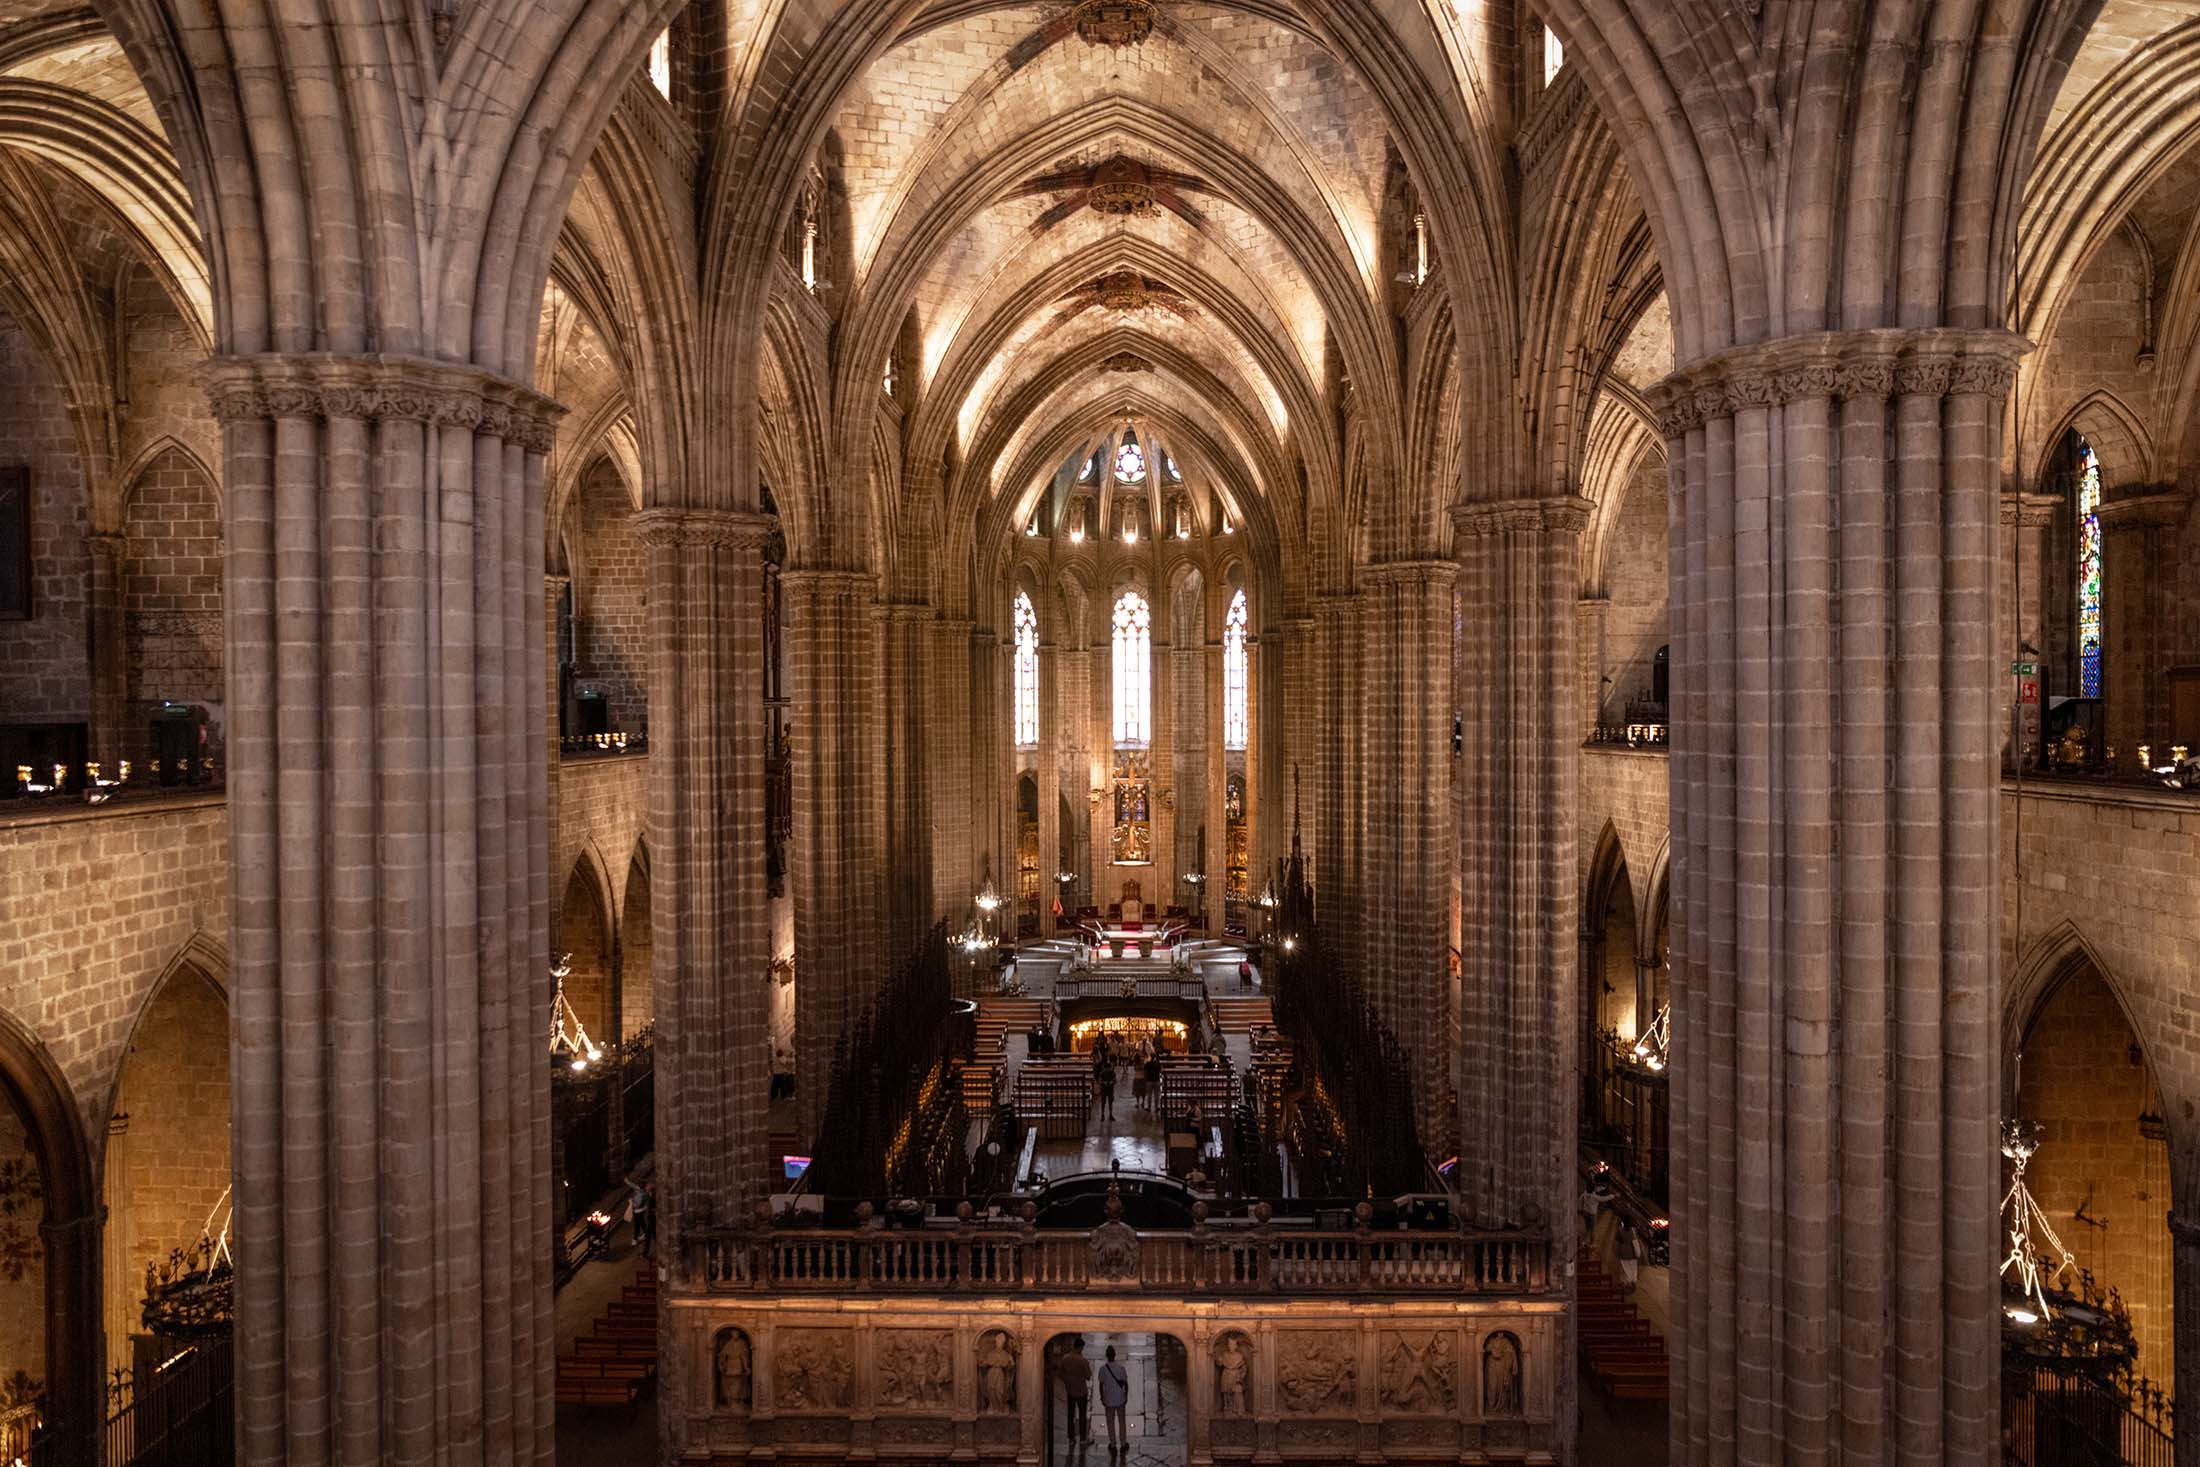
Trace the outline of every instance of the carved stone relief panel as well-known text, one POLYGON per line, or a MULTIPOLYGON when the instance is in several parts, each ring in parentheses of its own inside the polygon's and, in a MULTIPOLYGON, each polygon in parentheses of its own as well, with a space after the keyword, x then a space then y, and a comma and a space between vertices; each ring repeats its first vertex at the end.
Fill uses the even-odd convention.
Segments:
POLYGON ((953 1402, 954 1374, 952 1334, 948 1331, 927 1329, 881 1329, 876 1336, 875 1399, 880 1407, 931 1411, 951 1409, 953 1402))
POLYGON ((1277 1333, 1277 1404, 1282 1413, 1294 1415, 1349 1415, 1355 1410, 1357 1398, 1358 1342, 1356 1332, 1341 1330, 1285 1330, 1277 1333))
POLYGON ((846 1328, 791 1327, 779 1330, 775 1335, 772 1369, 774 1403, 780 1411, 843 1411, 853 1405, 855 1370, 854 1332, 846 1328))
POLYGON ((1408 1415, 1452 1415, 1458 1405, 1458 1370, 1453 1332, 1448 1329, 1423 1330, 1383 1330, 1378 1338, 1379 1400, 1385 1412, 1408 1415))

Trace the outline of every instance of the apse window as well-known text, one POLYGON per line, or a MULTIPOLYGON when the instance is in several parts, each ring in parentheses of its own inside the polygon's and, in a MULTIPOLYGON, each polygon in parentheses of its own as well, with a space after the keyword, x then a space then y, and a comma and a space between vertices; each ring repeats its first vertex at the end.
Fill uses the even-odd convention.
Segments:
POLYGON ((1016 745, 1022 748, 1036 747, 1038 740, 1038 655, 1039 637, 1035 609, 1028 593, 1019 591, 1014 604, 1015 686, 1014 733, 1016 745))
POLYGON ((1241 588, 1235 593, 1227 615, 1223 640, 1225 743, 1226 750, 1242 750, 1247 747, 1249 726, 1248 701, 1248 610, 1246 594, 1241 588))
POLYGON ((1564 66, 1565 58, 1564 44, 1558 36, 1547 24, 1542 28, 1542 71, 1543 83, 1546 87, 1551 84, 1564 66))
POLYGON ((648 55, 648 73, 651 83, 662 96, 669 100, 671 89, 671 43, 669 27, 659 33, 651 45, 648 55))
POLYGON ((2099 698, 2102 694, 2103 596, 2104 571, 2099 513, 2102 495, 2102 480, 2098 456, 2084 437, 2076 438, 2077 472, 2075 498, 2077 555, 2076 594, 2080 697, 2099 698))
POLYGON ((1114 745, 1144 747, 1151 738, 1150 687, 1151 634, 1149 605, 1137 591, 1126 591, 1114 606, 1113 621, 1114 745))
POLYGON ((1119 482, 1131 484, 1141 483, 1145 478, 1147 470, 1145 454, 1134 438, 1123 443, 1117 453, 1115 461, 1115 477, 1119 482))

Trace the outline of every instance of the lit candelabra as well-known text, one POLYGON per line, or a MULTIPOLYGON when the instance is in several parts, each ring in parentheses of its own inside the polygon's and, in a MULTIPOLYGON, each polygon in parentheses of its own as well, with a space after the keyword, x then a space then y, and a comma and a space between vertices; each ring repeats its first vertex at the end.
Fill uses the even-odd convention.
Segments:
POLYGON ((2066 1289, 2076 1265, 2072 1254, 2061 1241, 2030 1192, 2025 1179, 2027 1167, 2038 1146, 2038 1127, 2013 1118, 2003 1122, 2001 1150, 2012 1166, 2013 1178, 2001 1206, 2004 1229, 2012 1245, 2000 1269, 2006 1293, 2015 1295, 2004 1306, 2009 1319, 2019 1324, 2033 1324, 2054 1317, 2048 1298, 2048 1288, 2066 1289), (2041 1236, 2058 1261, 2049 1267, 2043 1259, 2041 1236))
POLYGON ((1668 1063, 1670 1036, 1670 1005, 1663 1005, 1658 1010, 1649 1028, 1634 1044, 1632 1054, 1635 1061, 1653 1072, 1661 1072, 1668 1063))
POLYGON ((550 1052, 554 1060, 566 1062, 574 1073, 584 1072, 591 1063, 601 1058, 602 1051, 590 1037, 566 995, 564 981, 571 971, 569 953, 560 953, 551 970, 556 986, 550 1036, 550 1052))

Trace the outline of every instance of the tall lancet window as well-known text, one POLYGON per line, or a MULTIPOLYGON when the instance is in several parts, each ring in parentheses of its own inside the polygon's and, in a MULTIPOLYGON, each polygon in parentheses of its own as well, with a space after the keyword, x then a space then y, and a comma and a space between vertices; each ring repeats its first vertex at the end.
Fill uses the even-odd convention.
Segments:
POLYGON ((1227 614, 1223 639, 1224 741, 1226 750, 1242 750, 1247 747, 1249 723, 1248 712, 1248 660, 1247 647, 1248 611, 1246 594, 1241 588, 1234 595, 1227 614))
POLYGON ((1035 610, 1028 593, 1019 591, 1014 603, 1013 616, 1015 658, 1014 739, 1019 748, 1035 747, 1038 742, 1038 659, 1039 635, 1035 610))
POLYGON ((1119 746, 1146 746, 1151 740, 1150 670, 1151 654, 1150 607, 1136 590, 1125 592, 1115 605, 1113 616, 1113 677, 1114 699, 1113 742, 1119 746))
POLYGON ((2077 468, 2076 499, 2077 535, 2076 598, 2080 696, 2096 699, 2102 695, 2103 601, 2103 572, 2102 539, 2099 516, 2102 493, 2101 476, 2097 454, 2082 437, 2077 439, 2077 468))

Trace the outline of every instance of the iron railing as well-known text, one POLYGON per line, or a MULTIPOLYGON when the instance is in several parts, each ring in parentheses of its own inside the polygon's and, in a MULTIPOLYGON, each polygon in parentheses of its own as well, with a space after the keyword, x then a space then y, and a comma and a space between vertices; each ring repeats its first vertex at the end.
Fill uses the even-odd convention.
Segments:
POLYGON ((2005 1370, 2003 1383, 2004 1467, 2175 1467, 2173 1414, 2168 1401, 2136 1376, 2117 1383, 2069 1370, 2037 1367, 2005 1370))

